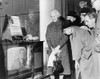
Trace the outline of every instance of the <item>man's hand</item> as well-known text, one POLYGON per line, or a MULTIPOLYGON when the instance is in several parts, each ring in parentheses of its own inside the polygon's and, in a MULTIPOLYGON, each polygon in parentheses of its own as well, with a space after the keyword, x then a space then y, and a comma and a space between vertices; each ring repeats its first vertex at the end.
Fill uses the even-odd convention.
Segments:
POLYGON ((63 31, 63 33, 68 34, 66 35, 71 35, 73 32, 73 28, 71 27, 67 27, 69 28, 65 28, 63 31))

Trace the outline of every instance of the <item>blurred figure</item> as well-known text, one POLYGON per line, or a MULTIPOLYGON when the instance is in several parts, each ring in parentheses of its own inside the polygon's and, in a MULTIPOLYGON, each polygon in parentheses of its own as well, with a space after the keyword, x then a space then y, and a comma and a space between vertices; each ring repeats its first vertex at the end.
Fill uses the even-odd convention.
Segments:
POLYGON ((86 0, 82 0, 79 2, 79 6, 82 10, 82 8, 87 7, 87 1, 86 0))
POLYGON ((91 0, 92 7, 96 9, 97 18, 96 23, 96 33, 99 34, 100 34, 100 0, 91 0))
POLYGON ((89 0, 80 0, 79 3, 79 15, 81 11, 81 9, 86 8, 91 8, 92 7, 89 0))
POLYGON ((96 34, 99 35, 100 33, 100 0, 91 0, 92 7, 96 9, 97 18, 96 23, 96 34))
MULTIPOLYGON (((46 34, 46 38, 49 50, 49 54, 52 55, 53 51, 57 53, 53 53, 59 55, 59 57, 62 62, 63 68, 64 68, 64 72, 60 74, 69 75, 71 74, 70 69, 69 60, 69 56, 67 47, 67 43, 66 43, 68 39, 65 35, 64 33, 63 35, 62 28, 62 23, 59 19, 59 18, 61 15, 58 11, 54 9, 55 10, 51 10, 50 12, 50 16, 52 20, 52 22, 48 25, 46 34), (58 51, 61 50, 60 52, 58 51)), ((53 74, 53 67, 52 66, 48 66, 47 71, 47 73, 48 75, 53 74)), ((60 75, 60 79, 63 79, 63 75, 60 75)), ((54 79, 54 76, 49 76, 52 78, 50 79, 54 79)), ((53 58, 54 60, 54 56, 51 60, 51 62, 53 58)))
MULTIPOLYGON (((100 67, 100 46, 99 48, 100 44, 100 0, 91 0, 92 7, 96 9, 96 14, 97 14, 96 18, 97 16, 96 22, 96 26, 95 31, 96 29, 95 34, 96 38, 95 39, 96 42, 95 43, 96 48, 95 48, 98 52, 97 53, 97 57, 99 61, 98 60, 99 65, 98 66, 100 67)), ((99 71, 98 75, 99 73, 100 75, 100 68, 97 68, 99 71)), ((97 78, 100 79, 100 76, 97 78)))
MULTIPOLYGON (((27 33, 25 37, 23 38, 28 41, 30 40, 39 41, 39 36, 40 38, 39 33, 39 13, 37 16, 35 13, 33 10, 34 9, 29 9, 29 11, 27 19, 26 18, 25 23, 26 33, 27 33)), ((33 68, 33 56, 32 52, 33 54, 32 49, 32 45, 28 45, 27 48, 27 58, 26 67, 29 68, 33 68)))
POLYGON ((92 7, 96 9, 97 12, 100 11, 100 7, 99 3, 100 5, 100 0, 91 0, 92 7))
POLYGON ((39 15, 35 15, 33 10, 31 9, 29 9, 29 12, 27 20, 25 20, 25 26, 27 34, 26 38, 28 39, 29 36, 29 39, 35 40, 33 39, 38 40, 39 38, 39 15))

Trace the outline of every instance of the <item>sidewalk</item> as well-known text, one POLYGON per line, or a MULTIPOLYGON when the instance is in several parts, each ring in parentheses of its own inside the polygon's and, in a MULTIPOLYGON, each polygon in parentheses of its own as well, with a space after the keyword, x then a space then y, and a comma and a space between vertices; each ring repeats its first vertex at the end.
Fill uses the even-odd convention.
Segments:
MULTIPOLYGON (((47 67, 44 67, 44 71, 43 76, 41 72, 36 74, 33 79, 49 79, 51 78, 49 76, 45 78, 42 78, 46 76, 47 67)), ((72 75, 65 76, 64 79, 75 79, 75 73, 76 72, 72 71, 72 75)), ((31 79, 33 78, 25 78, 27 79, 31 79)))

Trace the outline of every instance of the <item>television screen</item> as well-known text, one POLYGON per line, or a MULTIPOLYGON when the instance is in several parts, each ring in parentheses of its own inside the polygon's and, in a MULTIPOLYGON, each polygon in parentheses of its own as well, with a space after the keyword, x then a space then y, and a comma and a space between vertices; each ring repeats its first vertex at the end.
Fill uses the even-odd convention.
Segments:
POLYGON ((25 67, 26 65, 27 59, 27 55, 26 48, 24 47, 11 47, 13 48, 9 48, 7 51, 7 69, 8 71, 13 70, 17 70, 25 67))

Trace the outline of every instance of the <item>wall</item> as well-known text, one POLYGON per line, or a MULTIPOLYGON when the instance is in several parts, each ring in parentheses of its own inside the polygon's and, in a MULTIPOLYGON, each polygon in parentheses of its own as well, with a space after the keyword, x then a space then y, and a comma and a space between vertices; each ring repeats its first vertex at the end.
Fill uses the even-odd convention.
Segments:
POLYGON ((67 9, 67 5, 64 4, 66 4, 68 0, 55 0, 55 7, 54 5, 55 9, 56 9, 60 12, 63 17, 65 17, 65 14, 67 9))
POLYGON ((62 12, 61 9, 62 9, 61 4, 63 0, 55 0, 55 3, 54 8, 56 9, 61 13, 62 12))
POLYGON ((43 41, 44 41, 44 65, 48 64, 47 63, 47 45, 45 36, 46 32, 47 26, 51 21, 49 14, 49 11, 53 9, 54 9, 54 4, 55 0, 40 0, 40 40, 43 41))
POLYGON ((5 15, 6 13, 10 15, 20 14, 23 13, 28 12, 29 9, 33 9, 35 13, 36 12, 39 12, 39 0, 3 0, 2 5, 3 7, 2 8, 4 12, 5 15))

